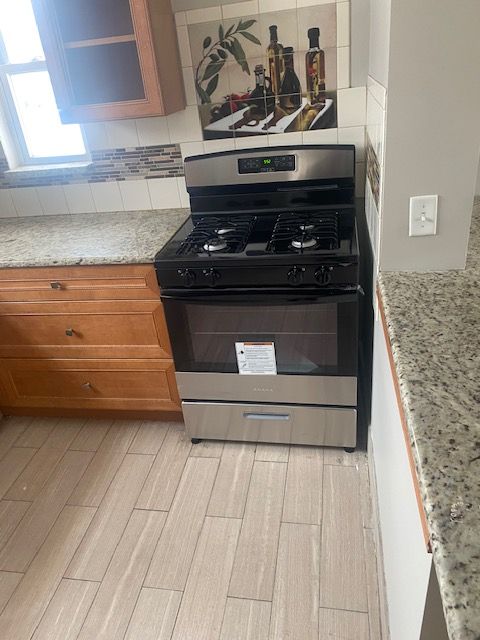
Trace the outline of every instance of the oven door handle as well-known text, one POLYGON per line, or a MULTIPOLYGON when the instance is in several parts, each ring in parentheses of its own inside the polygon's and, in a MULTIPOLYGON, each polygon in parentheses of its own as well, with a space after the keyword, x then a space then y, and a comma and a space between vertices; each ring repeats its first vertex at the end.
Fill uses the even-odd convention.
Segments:
POLYGON ((201 292, 193 290, 188 291, 180 290, 166 290, 161 292, 161 299, 167 301, 176 301, 194 304, 220 304, 241 305, 247 303, 251 305, 268 305, 273 306, 277 304, 285 305, 343 303, 353 303, 358 302, 358 297, 362 292, 359 287, 345 289, 339 289, 291 290, 247 290, 243 289, 227 292, 216 289, 201 292))

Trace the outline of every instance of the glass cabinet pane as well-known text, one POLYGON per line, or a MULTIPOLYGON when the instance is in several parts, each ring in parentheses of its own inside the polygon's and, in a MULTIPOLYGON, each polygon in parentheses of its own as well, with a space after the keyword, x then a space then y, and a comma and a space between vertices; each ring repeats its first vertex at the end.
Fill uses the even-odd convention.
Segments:
POLYGON ((65 53, 75 103, 79 105, 88 104, 101 104, 105 103, 145 99, 145 93, 139 61, 137 47, 135 42, 125 42, 112 44, 67 49, 65 53))
POLYGON ((129 35, 134 33, 129 0, 54 0, 54 9, 61 35, 64 42, 78 41, 124 35, 129 35))

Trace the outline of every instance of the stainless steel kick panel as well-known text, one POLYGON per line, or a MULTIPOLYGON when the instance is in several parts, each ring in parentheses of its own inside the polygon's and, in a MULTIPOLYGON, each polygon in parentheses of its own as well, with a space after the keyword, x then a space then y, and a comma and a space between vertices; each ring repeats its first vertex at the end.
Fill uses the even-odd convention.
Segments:
POLYGON ((308 407, 285 405, 254 405, 235 403, 182 402, 183 411, 187 434, 191 438, 294 444, 325 446, 356 447, 356 409, 308 407))
POLYGON ((268 156, 279 156, 293 154, 296 158, 296 171, 285 171, 268 173, 246 174, 238 174, 238 158, 255 158, 265 153, 265 149, 259 149, 250 151, 226 152, 196 157, 187 160, 185 164, 185 174, 187 187, 217 186, 259 183, 269 183, 283 181, 297 181, 318 179, 320 175, 324 179, 354 178, 355 172, 355 156, 352 148, 343 148, 335 144, 335 147, 327 148, 289 147, 268 149, 268 156))
POLYGON ((327 376, 278 375, 241 375, 233 373, 205 373, 177 372, 176 377, 180 397, 185 400, 221 400, 243 402, 262 402, 323 405, 357 406, 357 377, 327 376))

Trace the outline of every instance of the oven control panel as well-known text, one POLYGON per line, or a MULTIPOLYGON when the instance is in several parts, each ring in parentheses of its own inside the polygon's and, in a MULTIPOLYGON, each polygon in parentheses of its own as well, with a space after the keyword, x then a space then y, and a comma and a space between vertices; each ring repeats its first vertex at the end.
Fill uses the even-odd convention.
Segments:
POLYGON ((282 171, 294 171, 296 167, 296 162, 295 155, 291 154, 286 155, 262 156, 255 157, 241 158, 238 159, 238 168, 239 174, 249 174, 266 173, 282 171))

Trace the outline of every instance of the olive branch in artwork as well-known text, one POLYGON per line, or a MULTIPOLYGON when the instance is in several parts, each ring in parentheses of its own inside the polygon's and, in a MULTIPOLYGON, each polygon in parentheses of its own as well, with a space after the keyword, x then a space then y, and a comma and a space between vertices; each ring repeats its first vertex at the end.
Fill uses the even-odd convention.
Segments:
POLYGON ((210 35, 203 40, 203 57, 196 68, 195 77, 195 85, 202 104, 211 103, 211 97, 217 87, 219 79, 219 74, 230 54, 240 66, 244 72, 250 75, 250 71, 243 47, 237 36, 241 36, 258 45, 262 45, 257 37, 247 30, 257 21, 253 19, 249 19, 232 25, 225 31, 223 25, 219 25, 217 41, 213 43, 210 35))

